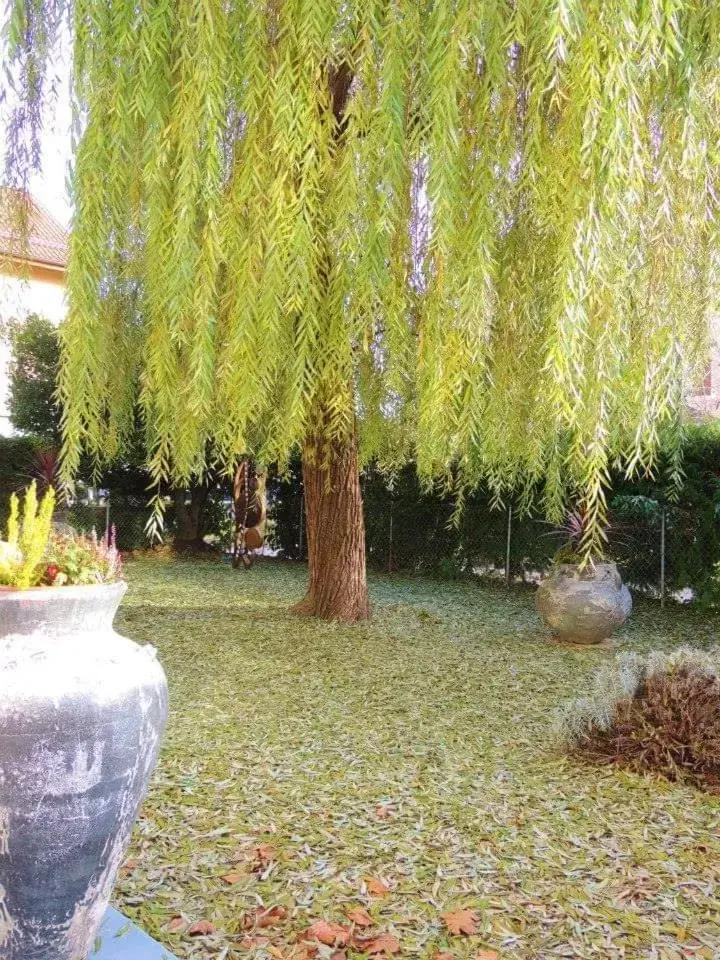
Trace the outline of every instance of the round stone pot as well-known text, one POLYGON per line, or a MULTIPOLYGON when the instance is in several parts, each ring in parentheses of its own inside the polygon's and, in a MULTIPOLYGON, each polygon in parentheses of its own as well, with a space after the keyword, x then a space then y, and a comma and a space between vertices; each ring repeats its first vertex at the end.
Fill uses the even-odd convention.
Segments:
POLYGON ((139 646, 113 632, 112 621, 127 586, 122 582, 104 585, 12 590, 0 589, 0 959, 5 960, 86 960, 96 936, 158 754, 167 714, 167 683, 153 648, 139 646))
POLYGON ((597 563, 581 569, 579 565, 563 563, 554 565, 538 589, 536 596, 536 606, 546 625, 560 641, 584 644, 596 644, 608 639, 617 628, 625 622, 632 608, 632 601, 629 589, 623 584, 615 563, 597 563))

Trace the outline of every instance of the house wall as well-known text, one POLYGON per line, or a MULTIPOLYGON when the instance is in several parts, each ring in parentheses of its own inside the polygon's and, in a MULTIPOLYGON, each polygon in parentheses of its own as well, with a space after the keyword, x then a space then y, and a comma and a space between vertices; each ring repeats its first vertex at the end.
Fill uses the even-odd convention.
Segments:
POLYGON ((8 403, 9 384, 8 367, 10 356, 10 346, 3 332, 3 326, 9 319, 22 318, 32 313, 36 313, 45 317, 55 324, 59 324, 66 314, 64 278, 63 272, 45 268, 36 268, 28 278, 22 278, 0 274, 0 435, 10 435, 12 430, 9 418, 8 403))
POLYGON ((710 322, 711 357, 706 376, 704 382, 697 388, 698 392, 688 400, 688 406, 691 413, 700 420, 709 417, 720 417, 720 315, 716 315, 710 322))

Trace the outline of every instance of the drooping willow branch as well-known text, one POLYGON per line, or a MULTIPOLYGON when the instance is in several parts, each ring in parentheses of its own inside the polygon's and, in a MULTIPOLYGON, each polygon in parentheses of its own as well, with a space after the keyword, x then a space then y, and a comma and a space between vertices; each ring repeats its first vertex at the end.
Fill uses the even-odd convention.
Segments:
POLYGON ((98 457, 115 452, 129 431, 139 401, 154 475, 182 479, 202 469, 207 455, 229 463, 248 449, 265 460, 282 459, 316 427, 314 411, 321 402, 324 428, 336 440, 359 422, 363 458, 378 457, 390 466, 412 454, 424 477, 452 475, 463 486, 486 480, 494 490, 543 488, 546 508, 556 514, 568 491, 579 496, 588 521, 588 552, 600 543, 608 472, 616 462, 641 470, 651 467, 663 445, 676 452, 683 398, 703 361, 709 313, 718 309, 718 179, 720 168, 720 9, 698 0, 528 0, 479 4, 473 0, 70 0, 10 0, 9 71, 22 88, 10 137, 9 165, 14 170, 38 163, 32 145, 41 120, 48 60, 61 15, 73 34, 76 113, 83 130, 74 163, 75 211, 62 379, 66 472, 73 473, 83 447, 98 457))

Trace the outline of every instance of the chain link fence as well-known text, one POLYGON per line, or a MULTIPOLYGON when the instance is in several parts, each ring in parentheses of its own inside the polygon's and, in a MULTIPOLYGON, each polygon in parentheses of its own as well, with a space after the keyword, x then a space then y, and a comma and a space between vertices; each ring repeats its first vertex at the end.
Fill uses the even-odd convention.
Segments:
MULTIPOLYGON (((452 498, 383 485, 370 475, 363 478, 367 561, 370 568, 387 573, 421 574, 451 578, 485 578, 511 585, 538 583, 567 537, 538 517, 523 516, 513 504, 494 510, 486 499, 474 498, 456 523, 452 498)), ((720 557, 720 527, 716 508, 711 502, 683 507, 639 495, 616 496, 611 504, 606 558, 616 562, 626 583, 636 592, 665 601, 670 598, 683 603, 719 591, 714 573, 720 557)), ((103 489, 68 508, 67 519, 77 530, 104 532, 113 529, 119 549, 127 553, 152 547, 147 528, 151 510, 144 497, 103 489)), ((268 519, 264 554, 303 563, 308 557, 301 477, 293 476, 268 482, 268 519)), ((228 556, 232 548, 233 523, 231 498, 220 494, 212 500, 205 517, 204 541, 221 556, 228 556)), ((171 505, 165 518, 165 540, 173 540, 173 510, 171 505)))
MULTIPOLYGON (((546 573, 556 553, 567 543, 567 535, 539 517, 523 515, 512 502, 496 510, 481 494, 470 499, 458 519, 452 498, 421 491, 413 478, 390 489, 382 478, 368 474, 363 481, 368 566, 386 573, 414 573, 453 578, 486 578, 510 585, 537 583, 546 573)), ((626 583, 635 591, 664 602, 670 597, 686 603, 700 595, 720 600, 715 568, 720 560, 720 524, 715 499, 698 497, 682 506, 635 492, 615 495, 611 500, 606 559, 616 562, 626 583)), ((289 482, 270 485, 269 516, 274 518, 274 537, 282 556, 295 560, 307 559, 301 484, 294 476, 289 482)))
POLYGON ((114 532, 118 549, 124 552, 146 549, 151 546, 146 527, 152 511, 144 499, 113 495, 110 490, 73 503, 66 510, 66 519, 76 530, 88 533, 95 530, 98 535, 105 535, 109 530, 114 532))

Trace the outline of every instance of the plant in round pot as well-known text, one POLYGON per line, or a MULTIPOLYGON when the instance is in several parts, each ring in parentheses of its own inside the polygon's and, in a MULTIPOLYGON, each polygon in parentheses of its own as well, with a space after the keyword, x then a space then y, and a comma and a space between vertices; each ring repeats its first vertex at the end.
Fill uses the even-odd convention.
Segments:
POLYGON ((4 960, 86 960, 99 928, 158 754, 167 714, 167 683, 152 647, 140 647, 112 630, 114 615, 127 586, 121 579, 120 557, 111 541, 72 535, 52 534, 53 493, 50 489, 39 506, 33 484, 26 494, 22 517, 17 498, 12 498, 6 541, 0 541, 0 957, 4 960))
POLYGON ((549 573, 539 586, 536 596, 536 607, 546 625, 559 641, 582 644, 596 644, 607 640, 619 626, 625 622, 632 608, 632 599, 629 591, 622 581, 615 563, 605 561, 601 556, 584 560, 580 551, 585 523, 581 514, 572 513, 561 530, 567 537, 567 542, 555 555, 549 573))

